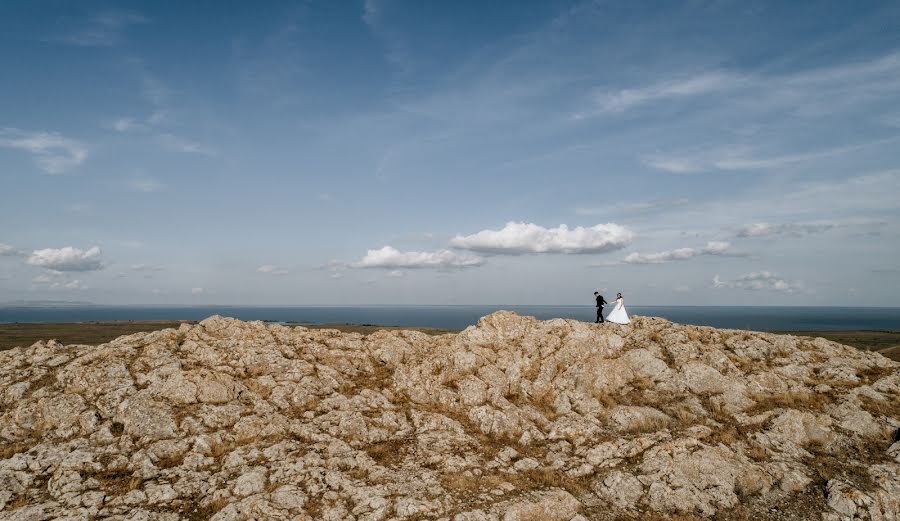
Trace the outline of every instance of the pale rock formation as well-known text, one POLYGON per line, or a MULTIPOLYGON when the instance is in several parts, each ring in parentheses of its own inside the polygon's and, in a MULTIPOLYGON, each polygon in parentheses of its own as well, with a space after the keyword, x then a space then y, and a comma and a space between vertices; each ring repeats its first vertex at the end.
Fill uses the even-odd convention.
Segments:
POLYGON ((637 317, 627 326, 560 320, 543 321, 498 311, 461 333, 434 337, 411 331, 381 331, 367 336, 213 317, 197 325, 122 337, 101 346, 66 346, 50 340, 0 353, 0 520, 111 518, 135 520, 218 519, 401 520, 488 521, 639 519, 646 515, 760 520, 778 511, 785 519, 900 520, 900 363, 824 340, 679 325, 657 318, 637 317))

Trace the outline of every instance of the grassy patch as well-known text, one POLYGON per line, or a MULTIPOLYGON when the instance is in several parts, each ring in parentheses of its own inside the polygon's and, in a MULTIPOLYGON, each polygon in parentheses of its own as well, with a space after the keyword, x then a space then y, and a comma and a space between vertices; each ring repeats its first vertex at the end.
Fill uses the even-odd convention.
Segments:
POLYGON ((0 443, 0 460, 7 459, 17 454, 27 452, 33 445, 23 442, 13 442, 9 443, 0 443))
POLYGON ((801 410, 805 409, 807 410, 822 411, 826 405, 833 402, 828 396, 822 393, 808 392, 785 392, 763 395, 754 395, 752 398, 756 403, 745 411, 747 414, 751 415, 779 408, 788 408, 801 410))
POLYGON ((115 496, 123 495, 131 491, 138 489, 143 483, 143 479, 127 471, 109 471, 96 473, 86 477, 92 477, 98 480, 100 484, 99 488, 108 495, 115 496))
POLYGON ((865 395, 860 395, 859 398, 862 404, 863 408, 872 414, 878 416, 885 416, 900 420, 900 400, 895 399, 877 400, 865 395))
POLYGON ((405 438, 397 440, 388 440, 381 442, 370 444, 363 449, 370 457, 380 465, 384 467, 393 468, 398 466, 402 463, 406 446, 410 440, 405 438))
POLYGON ((196 323, 196 321, 107 321, 103 322, 54 323, 22 323, 0 324, 0 350, 21 346, 29 346, 38 341, 43 340, 55 339, 64 344, 77 344, 96 345, 108 342, 120 336, 141 332, 146 332, 179 327, 181 323, 196 323))

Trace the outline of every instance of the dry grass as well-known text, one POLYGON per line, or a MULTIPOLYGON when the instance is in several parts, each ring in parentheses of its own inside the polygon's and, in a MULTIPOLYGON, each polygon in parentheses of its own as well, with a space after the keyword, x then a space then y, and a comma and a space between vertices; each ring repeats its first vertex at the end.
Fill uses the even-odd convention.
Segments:
POLYGON ((682 403, 676 403, 673 405, 662 410, 675 419, 679 424, 683 426, 692 424, 696 422, 698 418, 691 410, 690 408, 682 403))
POLYGON ((625 432, 631 434, 655 432, 669 427, 671 422, 670 418, 658 416, 648 417, 643 418, 639 421, 631 423, 625 431, 625 432))
POLYGON ((12 500, 7 503, 5 510, 9 510, 9 511, 18 509, 28 505, 29 501, 27 495, 21 495, 16 497, 12 500))
POLYGON ((575 497, 582 497, 591 492, 590 483, 590 476, 585 476, 581 478, 574 478, 567 475, 562 471, 542 467, 522 472, 521 474, 531 489, 563 488, 575 497))
POLYGON ((707 444, 715 445, 720 443, 725 445, 730 446, 744 439, 744 437, 738 427, 732 424, 727 424, 720 428, 714 430, 706 440, 707 444))
POLYGON ((17 454, 26 452, 33 446, 24 442, 13 442, 9 443, 0 443, 0 460, 7 459, 17 454))
POLYGON ((744 411, 751 415, 779 408, 804 409, 822 411, 826 405, 833 401, 826 395, 821 393, 807 392, 785 392, 765 395, 755 395, 751 398, 757 403, 744 411))
POLYGON ((573 478, 566 475, 563 471, 544 467, 533 469, 513 473, 497 472, 478 476, 461 473, 444 474, 440 478, 443 487, 462 498, 470 498, 478 494, 498 488, 504 483, 509 483, 514 487, 515 493, 556 488, 564 489, 576 497, 582 497, 591 492, 590 485, 590 475, 582 478, 573 478))
POLYGON ((860 395, 859 398, 862 404, 863 408, 872 414, 878 416, 886 416, 900 421, 900 400, 895 399, 877 400, 865 395, 860 395))
POLYGON ((443 487, 448 490, 462 497, 470 497, 476 495, 480 492, 488 491, 498 487, 503 483, 509 481, 509 476, 501 474, 482 474, 481 476, 469 475, 462 473, 441 474, 440 479, 443 487))
POLYGON ((236 448, 233 443, 222 441, 215 441, 211 444, 210 453, 210 457, 215 458, 219 458, 229 453, 236 448))
POLYGON ((392 468, 398 466, 403 462, 404 450, 409 441, 408 439, 397 439, 395 440, 389 440, 368 445, 364 449, 369 456, 380 465, 385 467, 392 468))
POLYGON ((51 386, 57 382, 56 377, 56 370, 48 370, 47 372, 35 381, 31 383, 25 395, 25 398, 29 398, 36 392, 45 387, 51 386))
POLYGON ((186 453, 181 453, 166 457, 161 458, 155 462, 155 466, 160 469, 167 469, 179 466, 183 463, 184 459, 186 453))
POLYGON ((870 384, 875 382, 886 376, 890 375, 898 369, 891 367, 881 367, 873 366, 863 370, 857 371, 857 376, 861 379, 863 384, 870 384))
POLYGON ((220 497, 211 501, 204 505, 186 502, 182 504, 177 513, 184 519, 191 521, 206 521, 227 506, 230 502, 228 498, 220 497))
POLYGON ((143 479, 137 476, 133 476, 131 472, 125 471, 109 471, 89 475, 98 480, 100 490, 111 496, 117 496, 122 495, 139 488, 143 483, 143 479))
POLYGON ((765 449, 757 445, 752 445, 744 451, 747 457, 756 461, 763 461, 767 459, 767 454, 765 449))
POLYGON ((309 497, 305 504, 304 503, 303 509, 312 519, 317 520, 322 519, 322 513, 324 509, 324 501, 320 498, 309 497))
POLYGON ((349 391, 368 389, 381 390, 390 387, 393 382, 393 371, 385 365, 376 362, 372 364, 372 370, 368 372, 363 372, 354 376, 349 391))

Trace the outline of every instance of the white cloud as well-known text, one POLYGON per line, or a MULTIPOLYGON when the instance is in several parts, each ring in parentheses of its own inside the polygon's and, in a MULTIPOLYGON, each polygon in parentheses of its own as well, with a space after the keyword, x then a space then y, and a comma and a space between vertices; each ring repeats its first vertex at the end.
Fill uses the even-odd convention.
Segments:
POLYGON ((32 283, 35 284, 49 284, 53 282, 53 278, 48 275, 44 274, 32 278, 32 283))
POLYGON ((23 253, 9 245, 0 242, 0 257, 7 256, 19 256, 23 253))
MULTIPOLYGON (((62 283, 60 287, 64 289, 76 290, 87 289, 87 286, 83 285, 80 280, 76 279, 65 283, 62 283)), ((51 284, 51 288, 58 287, 51 284)))
POLYGON ((596 99, 600 112, 621 112, 643 104, 669 98, 694 96, 735 87, 743 83, 743 79, 728 73, 716 71, 696 75, 691 77, 657 83, 649 86, 632 89, 625 89, 614 92, 605 92, 597 94, 596 99))
POLYGON ((631 242, 633 234, 629 229, 613 223, 601 224, 591 227, 577 227, 570 229, 564 224, 554 228, 545 228, 536 224, 520 222, 508 222, 502 230, 484 230, 468 236, 457 235, 449 241, 452 247, 488 253, 515 255, 533 253, 558 253, 571 254, 607 252, 623 248, 631 242))
POLYGON ((620 262, 626 264, 659 264, 668 262, 686 260, 700 256, 746 256, 746 253, 732 251, 730 248, 730 243, 723 241, 710 241, 702 248, 682 248, 654 253, 643 254, 635 252, 628 255, 620 262))
POLYGON ((741 275, 732 281, 722 281, 718 274, 714 276, 712 283, 713 288, 732 288, 756 291, 765 290, 790 293, 803 289, 803 284, 799 281, 794 281, 779 277, 775 272, 763 271, 753 272, 741 275))
POLYGON ((595 207, 581 206, 574 208, 574 212, 578 215, 586 216, 595 215, 612 215, 620 213, 646 213, 667 210, 687 205, 690 201, 686 198, 673 198, 671 199, 661 199, 648 201, 620 203, 604 207, 595 207))
POLYGON ((190 291, 192 295, 199 295, 205 293, 205 292, 204 288, 200 287, 192 287, 190 291))
POLYGON ((99 247, 95 246, 86 250, 70 247, 55 249, 51 248, 33 251, 26 261, 30 265, 41 267, 56 271, 89 271, 98 270, 103 267, 101 260, 101 251, 99 247))
POLYGON ((388 271, 387 276, 393 278, 401 278, 405 276, 405 272, 401 270, 393 270, 389 272, 388 271))
POLYGON ((445 269, 473 267, 482 265, 484 261, 481 257, 463 255, 446 249, 430 252, 401 252, 389 245, 377 250, 368 250, 366 255, 360 261, 348 265, 353 268, 382 268, 391 269, 408 268, 412 269, 425 268, 445 269))
POLYGON ((215 152, 206 146, 196 142, 191 141, 182 137, 167 133, 160 134, 159 139, 163 145, 173 150, 186 153, 192 153, 213 156, 215 152))
POLYGON ((725 171, 760 170, 778 168, 847 154, 867 148, 893 143, 900 138, 893 137, 867 142, 835 147, 796 154, 762 156, 745 146, 729 146, 706 150, 698 150, 672 154, 656 154, 645 156, 642 160, 643 164, 655 169, 678 174, 705 172, 716 170, 725 171))
POLYGON ((759 222, 750 224, 739 229, 736 235, 743 238, 756 237, 761 237, 775 235, 789 235, 795 237, 828 231, 834 228, 836 224, 828 223, 790 223, 774 224, 763 222, 759 222))
POLYGON ((85 26, 62 38, 64 42, 74 45, 88 47, 113 47, 121 41, 124 30, 131 25, 147 23, 148 19, 139 13, 131 11, 110 11, 94 15, 85 26))
POLYGON ((273 265, 263 265, 258 267, 256 271, 260 273, 264 273, 274 275, 285 275, 289 273, 289 270, 273 265))
POLYGON ((118 132, 126 132, 145 128, 144 124, 137 122, 131 118, 120 118, 110 123, 109 122, 109 127, 118 132))
POLYGON ((42 132, 28 132, 13 128, 2 128, 0 132, 0 147, 24 150, 32 154, 39 168, 50 174, 60 174, 83 163, 88 158, 88 150, 86 146, 79 142, 56 133, 42 132))
POLYGON ((56 273, 54 274, 43 274, 32 278, 31 282, 35 285, 43 285, 50 289, 79 290, 89 289, 78 279, 74 279, 70 280, 60 273, 56 273))

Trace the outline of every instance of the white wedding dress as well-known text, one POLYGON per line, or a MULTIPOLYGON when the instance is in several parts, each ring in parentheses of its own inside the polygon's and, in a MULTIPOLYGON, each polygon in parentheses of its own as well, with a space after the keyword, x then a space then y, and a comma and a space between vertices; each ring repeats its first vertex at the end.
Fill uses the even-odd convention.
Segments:
POLYGON ((607 321, 620 324, 626 324, 630 323, 629 318, 624 306, 624 301, 621 297, 615 300, 615 305, 606 318, 607 321))

